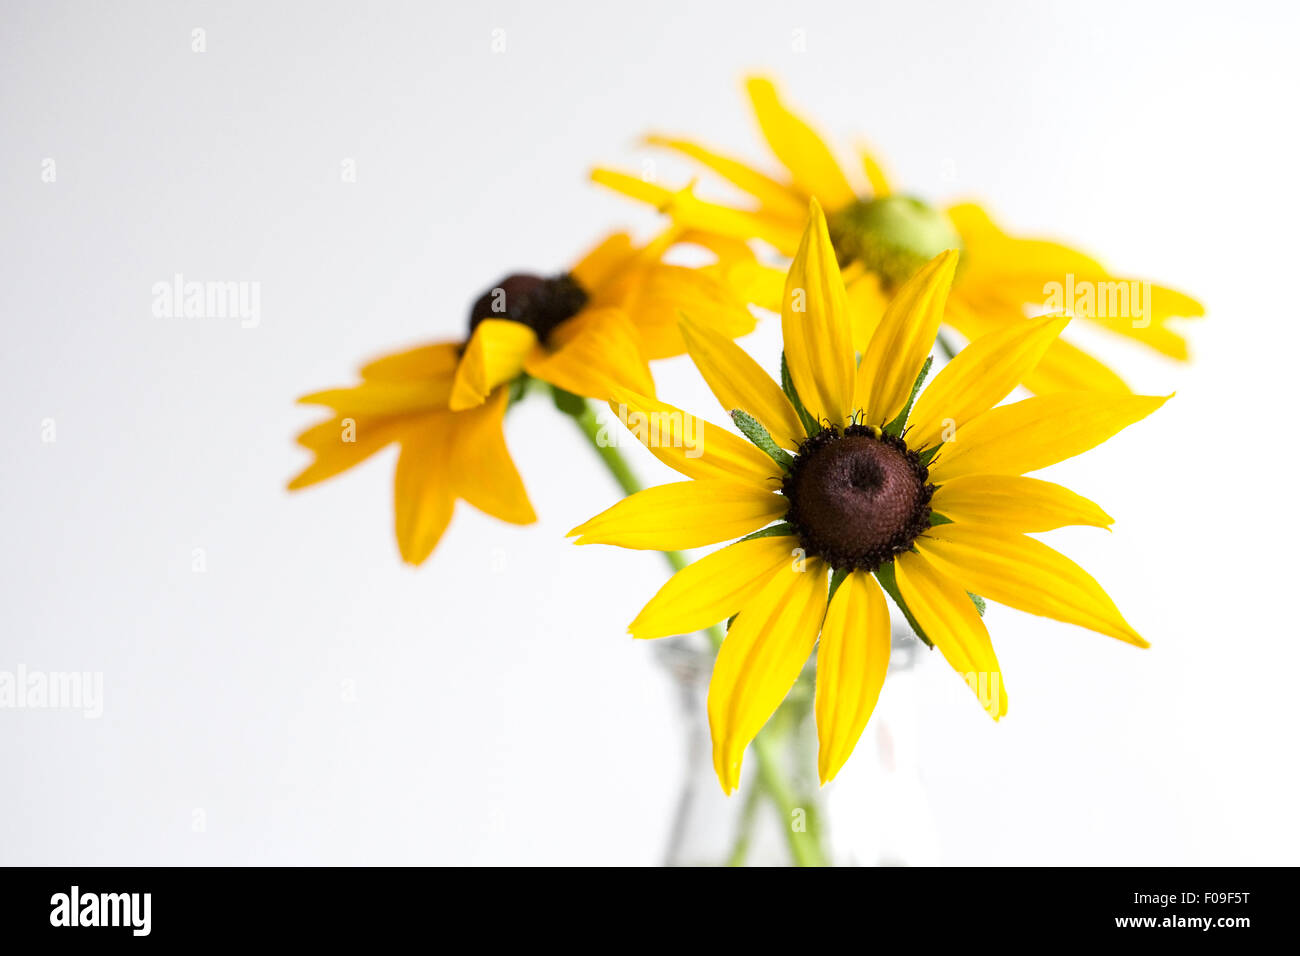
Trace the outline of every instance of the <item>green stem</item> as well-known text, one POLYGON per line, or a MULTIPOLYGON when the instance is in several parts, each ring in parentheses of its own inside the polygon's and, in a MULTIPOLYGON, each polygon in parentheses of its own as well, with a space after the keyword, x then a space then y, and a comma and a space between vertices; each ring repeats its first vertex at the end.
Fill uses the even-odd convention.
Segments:
MULTIPOLYGON (((781 825, 795 863, 799 866, 821 866, 828 865, 812 832, 797 833, 793 828, 793 812, 799 807, 792 788, 786 782, 780 768, 780 763, 771 740, 761 732, 751 745, 758 767, 760 787, 772 798, 781 817, 781 825)), ((584 400, 579 403, 570 401, 564 395, 564 401, 557 399, 556 406, 572 418, 624 493, 630 495, 642 490, 643 486, 614 443, 602 440, 600 424, 590 403, 584 400)), ((674 573, 687 566, 690 561, 679 551, 663 551, 663 556, 674 573)), ((716 653, 725 635, 717 624, 704 631, 716 653)))

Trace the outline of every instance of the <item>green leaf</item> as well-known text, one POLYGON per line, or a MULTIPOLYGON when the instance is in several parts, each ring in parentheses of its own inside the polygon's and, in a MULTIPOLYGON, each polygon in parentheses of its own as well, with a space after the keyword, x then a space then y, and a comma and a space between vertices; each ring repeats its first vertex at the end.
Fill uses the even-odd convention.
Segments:
POLYGON ((783 390, 795 409, 808 436, 812 437, 821 431, 821 426, 807 411, 795 389, 788 367, 784 351, 781 358, 781 384, 783 390))
POLYGON ((902 613, 918 638, 928 646, 933 648, 933 643, 924 632, 903 599, 897 585, 896 576, 893 561, 883 564, 875 570, 875 575, 882 587, 891 598, 902 613))
POLYGON ((784 470, 789 470, 793 462, 793 458, 778 446, 763 425, 746 412, 740 409, 733 409, 731 413, 731 417, 739 429, 750 441, 767 454, 784 470))
POLYGON ((884 431, 889 435, 897 437, 901 434, 907 422, 907 418, 933 363, 933 356, 927 356, 922 368, 915 381, 908 400, 896 418, 884 427, 884 431))
POLYGON ((746 541, 758 538, 762 538, 776 536, 792 536, 798 534, 793 526, 785 522, 781 522, 751 533, 739 539, 737 543, 740 541, 746 541))

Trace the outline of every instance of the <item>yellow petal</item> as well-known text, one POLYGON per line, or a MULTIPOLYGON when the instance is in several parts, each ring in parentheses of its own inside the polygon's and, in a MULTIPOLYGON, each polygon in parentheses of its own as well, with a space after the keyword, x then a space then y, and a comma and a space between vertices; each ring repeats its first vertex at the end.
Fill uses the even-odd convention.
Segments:
POLYGON ((324 405, 347 417, 404 415, 445 409, 451 389, 450 383, 446 378, 404 381, 368 380, 354 387, 328 389, 304 395, 297 400, 301 404, 324 405))
POLYGON ((697 161, 756 198, 763 205, 793 218, 802 218, 806 205, 806 200, 790 188, 738 161, 721 155, 689 141, 656 135, 646 137, 648 143, 677 151, 697 161))
POLYGON ((879 198, 887 196, 892 192, 890 185, 881 165, 872 153, 863 145, 858 150, 863 169, 871 188, 873 198, 879 198))
POLYGON ((852 321, 852 335, 855 352, 861 354, 865 352, 889 304, 889 298, 882 288, 879 277, 874 273, 866 271, 852 264, 844 270, 846 290, 852 321))
POLYGON ((1044 468, 1090 449, 1159 408, 1169 398, 1126 394, 1074 392, 1039 396, 990 409, 959 428, 935 460, 929 472, 937 484, 963 475, 984 473, 1017 475, 1044 468))
POLYGON ((451 438, 450 415, 444 413, 429 416, 403 435, 394 484, 395 529, 401 555, 404 561, 418 566, 428 558, 450 521, 455 499, 450 480, 451 463, 448 454, 451 438))
POLYGON ((1000 668, 985 625, 972 599, 963 586, 921 554, 909 551, 895 560, 896 577, 901 595, 917 622, 953 668, 976 694, 985 710, 996 720, 1007 713, 1007 698, 1000 668))
POLYGON ((768 536, 738 542, 707 555, 674 574, 642 610, 628 629, 635 638, 656 638, 697 632, 729 618, 753 599, 762 589, 774 573, 790 565, 794 551, 799 547, 798 538, 791 536, 768 536))
POLYGON ((949 250, 938 255, 901 286, 890 303, 873 334, 857 370, 853 405, 865 414, 867 424, 884 425, 897 416, 907 402, 917 377, 934 344, 958 260, 958 252, 949 250))
POLYGON ((315 460, 289 482, 288 490, 297 490, 330 478, 362 462, 398 438, 403 427, 411 427, 411 418, 356 417, 335 417, 310 428, 299 435, 298 442, 314 452, 315 460))
POLYGON ((686 476, 701 479, 717 478, 743 482, 769 490, 781 487, 781 472, 773 460, 746 440, 666 403, 619 388, 609 403, 611 408, 636 439, 642 442, 656 458, 686 476))
POLYGON ((746 352, 728 338, 695 322, 687 313, 681 317, 681 329, 688 351, 701 374, 726 411, 742 409, 760 421, 780 447, 794 449, 806 436, 797 413, 780 387, 746 352))
POLYGON ((829 605, 818 648, 815 709, 819 743, 818 771, 823 786, 835 777, 852 752, 875 706, 887 673, 891 643, 889 615, 881 589, 872 576, 864 572, 853 572, 844 579, 829 605))
POLYGON ((453 491, 479 510, 510 523, 529 524, 537 519, 522 481, 506 446, 503 431, 503 420, 508 402, 508 391, 499 387, 485 404, 469 411, 453 414, 451 418, 450 467, 453 491))
POLYGON ((524 361, 524 368, 530 375, 578 395, 601 400, 609 400, 616 387, 629 388, 641 394, 654 394, 654 385, 648 365, 640 350, 640 342, 635 328, 622 310, 613 308, 589 308, 559 326, 551 336, 552 349, 540 346, 531 350, 524 361))
POLYGON ((746 85, 761 130, 772 151, 790 173, 794 182, 807 196, 816 198, 829 208, 835 209, 853 202, 856 197, 842 170, 824 141, 802 120, 782 105, 771 82, 761 78, 750 78, 746 85))
POLYGON ((451 392, 449 407, 454 411, 471 408, 484 402, 496 387, 513 379, 523 371, 525 358, 537 342, 536 335, 530 327, 521 323, 503 319, 486 319, 477 324, 458 366, 451 392))
POLYGON ((853 384, 855 355, 852 342, 852 328, 844 286, 821 206, 814 200, 810 207, 810 218, 787 278, 782 306, 782 328, 786 359, 795 388, 807 409, 815 419, 842 426, 852 414, 853 384))
POLYGON ((802 572, 788 567, 776 573, 761 592, 741 610, 726 637, 716 659, 709 689, 707 706, 712 737, 714 767, 723 790, 729 794, 738 788, 741 763, 745 749, 786 696, 813 650, 826 606, 826 565, 818 559, 810 559, 802 572))
POLYGON ((785 255, 791 254, 798 241, 798 221, 760 211, 739 210, 701 201, 694 196, 689 189, 671 190, 630 175, 607 169, 596 169, 590 174, 593 181, 635 199, 648 203, 658 210, 671 216, 675 222, 687 228, 719 234, 741 240, 760 239, 770 243, 785 255))
POLYGON ((742 536, 765 526, 788 511, 788 501, 782 496, 754 485, 714 479, 679 482, 652 487, 636 493, 568 532, 568 536, 577 536, 576 544, 608 544, 631 549, 672 551, 705 546, 742 536))
POLYGON ((1025 535, 986 526, 956 524, 936 526, 916 541, 918 550, 967 589, 999 603, 1034 614, 1081 626, 1141 647, 1150 646, 1129 625, 1101 586, 1082 568, 1042 542, 1025 535))
POLYGON ((570 271, 581 287, 589 295, 593 295, 625 264, 634 258, 635 252, 630 237, 625 233, 616 233, 608 236, 592 249, 588 251, 570 271))
POLYGON ((430 380, 450 380, 454 374, 459 357, 459 343, 445 342, 415 348, 382 357, 367 364, 360 369, 362 379, 390 381, 430 380))
POLYGON ((630 282, 615 300, 630 318, 644 354, 650 360, 672 357, 686 351, 678 325, 682 313, 690 314, 703 325, 715 329, 729 339, 753 332, 756 322, 743 299, 717 276, 708 270, 661 264, 653 264, 640 271, 635 282, 630 282))
POLYGON ((989 525, 1017 532, 1043 532, 1066 526, 1081 525, 1107 528, 1114 520, 1094 503, 1057 484, 1023 476, 979 474, 959 477, 945 483, 936 490, 931 500, 931 508, 956 523, 989 525))
POLYGON ((1068 323, 1069 319, 1063 316, 1043 318, 1016 323, 974 340, 946 365, 920 395, 908 420, 908 441, 914 448, 924 448, 941 441, 944 429, 955 429, 998 403, 1014 390, 1068 323))

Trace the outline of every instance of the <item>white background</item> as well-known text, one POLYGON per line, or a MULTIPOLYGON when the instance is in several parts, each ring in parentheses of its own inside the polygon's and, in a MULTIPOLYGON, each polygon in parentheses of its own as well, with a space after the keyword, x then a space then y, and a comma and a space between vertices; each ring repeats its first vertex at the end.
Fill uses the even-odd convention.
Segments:
MULTIPOLYGON (((70 711, 0 711, 0 863, 657 862, 683 768, 676 702, 650 648, 623 636, 624 625, 662 580, 654 555, 570 546, 561 534, 617 498, 568 423, 540 401, 512 412, 507 435, 542 522, 511 528, 463 507, 432 560, 418 570, 400 564, 391 532, 392 453, 297 497, 283 487, 306 460, 291 438, 317 417, 293 398, 315 388, 350 383, 359 361, 398 347, 462 334, 468 302, 506 272, 560 270, 611 225, 652 232, 655 216, 585 181, 594 161, 641 169, 636 136, 650 128, 689 134, 743 156, 766 159, 739 87, 745 70, 762 69, 842 148, 866 136, 904 187, 935 200, 979 196, 1013 230, 1070 239, 1114 266, 1196 293, 1211 315, 1191 330, 1197 363, 1183 368, 1097 338, 1130 382, 1178 396, 1154 417, 1051 475, 1098 501, 1118 519, 1114 533, 1080 529, 1050 539, 1095 573, 1154 647, 1145 653, 1101 636, 994 607, 988 615, 1010 691, 1010 715, 996 727, 937 657, 919 670, 918 762, 943 861, 954 863, 1297 863, 1296 679, 1294 470, 1296 162, 1294 4, 872 3, 635 4, 5 3, 0 38, 0 305, 4 334, 0 357, 0 669, 102 671, 105 713, 97 722, 70 711), (179 272, 192 279, 260 281, 262 322, 154 318, 150 286, 179 272), (190 51, 194 27, 206 29, 207 53, 190 51), (340 162, 352 158, 359 181, 341 183, 340 162), (207 573, 191 572, 193 549, 205 549, 207 573), (57 161, 57 182, 41 182, 44 159, 57 161)), ((655 368, 664 396, 715 413, 688 365, 676 360, 655 368)), ((770 367, 780 340, 771 322, 745 342, 770 367)), ((686 169, 660 158, 665 182, 686 169)))

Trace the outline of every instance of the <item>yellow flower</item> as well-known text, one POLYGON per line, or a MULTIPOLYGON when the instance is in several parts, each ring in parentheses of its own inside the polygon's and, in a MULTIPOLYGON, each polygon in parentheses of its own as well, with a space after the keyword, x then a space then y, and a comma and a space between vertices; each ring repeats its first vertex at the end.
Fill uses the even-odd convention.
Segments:
POLYGON ((1000 405, 1050 348, 1069 318, 1043 316, 974 339, 916 396, 957 265, 957 253, 944 251, 902 284, 856 362, 847 297, 823 213, 813 200, 812 216, 786 280, 782 324, 788 385, 775 384, 737 344, 688 319, 681 320, 690 354, 716 396, 752 443, 649 397, 620 390, 610 404, 657 458, 691 479, 634 494, 570 532, 579 542, 665 550, 700 547, 748 535, 676 573, 629 625, 633 637, 652 638, 694 632, 736 615, 715 661, 708 702, 716 772, 725 792, 737 789, 742 754, 794 683, 820 637, 815 705, 821 781, 833 779, 858 740, 880 693, 889 657, 890 629, 882 587, 891 594, 916 628, 971 685, 996 720, 1007 708, 999 666, 973 594, 1146 647, 1091 575, 1029 534, 1069 525, 1109 526, 1111 519, 1098 506, 1061 486, 1023 475, 1079 454, 1157 409, 1166 399, 1115 392, 1061 392, 1000 405))
POLYGON ((733 337, 753 330, 754 317, 716 273, 749 255, 738 244, 673 228, 640 249, 624 233, 610 235, 568 272, 550 279, 516 273, 482 295, 471 308, 469 341, 433 343, 386 356, 363 366, 359 385, 305 394, 299 402, 330 408, 332 417, 303 431, 297 439, 316 459, 288 483, 290 491, 307 487, 347 470, 393 442, 400 444, 394 490, 396 536, 403 560, 418 565, 428 558, 449 523, 458 498, 508 523, 529 524, 537 519, 504 441, 501 424, 510 401, 511 384, 526 374, 581 397, 608 399, 616 383, 650 395, 655 389, 647 362, 685 351, 675 309, 688 308, 708 317, 715 333, 733 337), (683 242, 706 246, 718 257, 715 265, 694 269, 663 262, 665 251, 683 242))
MULTIPOLYGON (((855 189, 821 137, 781 103, 770 81, 754 78, 746 84, 761 131, 788 176, 778 179, 686 140, 651 135, 648 142, 685 154, 752 196, 757 205, 739 210, 698 200, 689 189, 673 191, 612 170, 596 169, 592 179, 627 195, 651 203, 683 225, 741 239, 760 239, 791 256, 803 231, 808 198, 816 198, 827 212, 830 232, 849 295, 855 344, 862 351, 894 291, 922 265, 944 249, 959 249, 961 256, 944 322, 970 340, 1043 311, 1068 312, 1179 360, 1187 359, 1187 345, 1180 333, 1168 325, 1171 318, 1203 316, 1203 306, 1184 294, 1139 280, 1116 277, 1087 255, 1057 243, 1013 237, 1002 231, 980 207, 966 202, 942 210, 914 197, 894 193, 875 158, 861 151, 866 190, 855 189)), ((1062 340, 1055 341, 1024 383, 1036 393, 1082 389, 1128 390, 1122 380, 1096 357, 1062 340)), ((733 280, 759 303, 779 311, 780 275, 748 262, 733 271, 733 280)))

